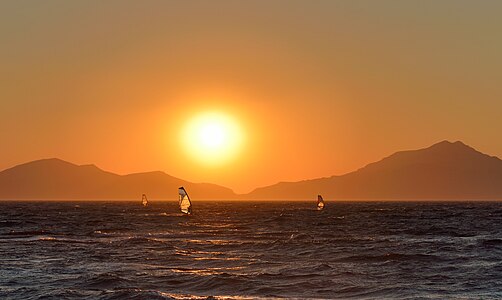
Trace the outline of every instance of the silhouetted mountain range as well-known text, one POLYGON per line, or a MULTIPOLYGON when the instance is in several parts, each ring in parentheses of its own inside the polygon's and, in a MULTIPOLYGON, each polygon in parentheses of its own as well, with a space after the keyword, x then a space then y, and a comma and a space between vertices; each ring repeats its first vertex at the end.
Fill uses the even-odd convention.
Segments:
POLYGON ((217 185, 205 183, 193 183, 176 178, 159 171, 124 175, 119 175, 104 171, 93 165, 84 165, 80 166, 58 159, 43 159, 16 166, 0 172, 0 199, 39 199, 62 200, 66 199, 87 200, 115 199, 119 200, 140 199, 143 192, 151 199, 178 199, 178 186, 184 186, 189 192, 191 197, 198 199, 235 199, 236 195, 230 189, 217 185))
POLYGON ((298 182, 283 182, 270 186, 259 188, 248 194, 245 198, 252 199, 314 199, 317 193, 322 194, 325 199, 362 200, 485 200, 502 199, 502 160, 479 152, 459 141, 453 143, 444 141, 424 149, 398 152, 377 162, 368 165, 356 171, 340 176, 335 176, 298 182))
POLYGON ((317 194, 322 194, 325 199, 354 200, 502 200, 502 160, 479 152, 461 142, 453 142, 443 141, 425 149, 398 152, 388 157, 345 175, 294 182, 283 182, 273 185, 259 188, 246 195, 237 195, 230 189, 213 184, 188 182, 161 172, 153 172, 119 175, 104 171, 93 165, 84 165, 80 166, 57 159, 47 159, 30 162, 0 172, 0 199, 9 200, 33 199, 42 200, 85 200, 114 199, 119 200, 132 199, 141 199, 141 194, 146 193, 150 199, 177 199, 177 187, 185 186, 193 199, 202 199, 297 200, 315 199, 317 194))

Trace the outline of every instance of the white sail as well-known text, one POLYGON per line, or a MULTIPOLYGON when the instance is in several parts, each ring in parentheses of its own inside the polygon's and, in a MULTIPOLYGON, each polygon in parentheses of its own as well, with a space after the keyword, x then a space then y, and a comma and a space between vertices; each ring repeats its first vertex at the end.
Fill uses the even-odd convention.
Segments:
POLYGON ((180 187, 179 190, 179 204, 181 212, 185 213, 186 214, 191 214, 192 210, 192 204, 188 195, 184 187, 180 187))
POLYGON ((324 207, 325 206, 324 201, 321 195, 318 195, 317 205, 317 209, 320 210, 322 210, 324 207))
POLYGON ((148 200, 146 196, 146 194, 142 194, 142 205, 146 207, 148 204, 148 200))

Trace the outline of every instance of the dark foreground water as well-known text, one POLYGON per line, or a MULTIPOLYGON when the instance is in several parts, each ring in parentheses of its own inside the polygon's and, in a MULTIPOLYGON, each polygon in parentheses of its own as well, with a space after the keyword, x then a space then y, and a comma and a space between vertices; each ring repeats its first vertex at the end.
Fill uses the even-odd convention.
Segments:
POLYGON ((397 299, 434 298, 438 299, 453 298, 502 298, 502 203, 328 203, 325 211, 315 211, 311 202, 195 202, 193 216, 184 216, 177 212, 177 202, 152 203, 147 209, 130 202, 0 202, 0 299, 31 299, 46 298, 133 299, 242 298, 393 298, 397 299))

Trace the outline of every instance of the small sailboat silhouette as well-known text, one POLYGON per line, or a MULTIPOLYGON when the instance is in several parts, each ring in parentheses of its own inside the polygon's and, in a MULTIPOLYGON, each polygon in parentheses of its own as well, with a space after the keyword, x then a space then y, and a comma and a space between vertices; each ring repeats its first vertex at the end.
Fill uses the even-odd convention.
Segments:
POLYGON ((182 213, 187 214, 191 214, 192 212, 192 204, 187 192, 186 191, 184 188, 185 187, 179 187, 179 206, 182 213))
POLYGON ((321 195, 318 195, 317 204, 317 209, 319 210, 323 210, 325 205, 323 198, 321 195))
POLYGON ((141 202, 144 207, 146 207, 148 204, 148 200, 146 194, 142 194, 142 202, 141 202))

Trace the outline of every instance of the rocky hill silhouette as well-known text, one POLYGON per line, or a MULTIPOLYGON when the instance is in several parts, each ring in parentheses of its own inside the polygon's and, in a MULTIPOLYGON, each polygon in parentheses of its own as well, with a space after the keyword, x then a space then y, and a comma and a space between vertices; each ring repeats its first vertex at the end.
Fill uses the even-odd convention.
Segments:
POLYGON ((43 159, 16 166, 0 172, 0 199, 11 200, 141 200, 141 194, 146 193, 150 199, 169 200, 177 199, 177 187, 185 186, 193 199, 212 200, 304 200, 315 199, 317 194, 321 194, 328 200, 502 200, 502 160, 482 153, 463 143, 444 141, 423 149, 397 152, 377 162, 345 175, 294 182, 284 182, 256 189, 249 194, 237 195, 229 188, 207 183, 194 183, 171 176, 163 172, 151 172, 120 175, 104 171, 93 165, 77 165, 58 159, 43 159))
POLYGON ((192 197, 199 199, 235 199, 236 195, 230 189, 217 185, 205 183, 194 183, 183 180, 158 171, 125 175, 119 175, 104 171, 93 165, 77 165, 58 159, 52 158, 39 160, 16 166, 0 172, 0 199, 17 200, 23 199, 29 200, 128 200, 141 199, 141 194, 146 193, 150 199, 177 199, 177 190, 180 185, 186 187, 192 197))
POLYGON ((502 160, 482 153, 459 141, 455 142, 443 141, 424 149, 398 152, 377 162, 368 165, 356 171, 344 175, 296 182, 283 182, 270 186, 259 188, 245 196, 249 199, 314 199, 319 192, 326 199, 357 200, 491 200, 502 199, 502 160))

